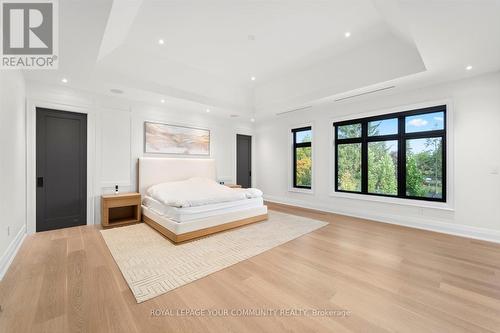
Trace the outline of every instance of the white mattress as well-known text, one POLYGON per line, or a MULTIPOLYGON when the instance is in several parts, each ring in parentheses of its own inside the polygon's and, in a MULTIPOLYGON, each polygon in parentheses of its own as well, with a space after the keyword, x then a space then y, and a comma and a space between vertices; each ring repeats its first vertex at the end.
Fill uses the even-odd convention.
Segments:
POLYGON ((151 197, 147 196, 143 200, 143 207, 144 207, 158 215, 173 221, 180 223, 202 219, 218 215, 240 211, 254 208, 263 207, 263 199, 262 197, 212 204, 190 207, 181 208, 165 205, 151 197))
POLYGON ((166 228, 177 235, 223 224, 248 218, 267 214, 267 206, 261 205, 261 206, 252 208, 238 209, 234 211, 207 217, 179 223, 157 213, 148 207, 142 206, 142 211, 144 215, 166 228))

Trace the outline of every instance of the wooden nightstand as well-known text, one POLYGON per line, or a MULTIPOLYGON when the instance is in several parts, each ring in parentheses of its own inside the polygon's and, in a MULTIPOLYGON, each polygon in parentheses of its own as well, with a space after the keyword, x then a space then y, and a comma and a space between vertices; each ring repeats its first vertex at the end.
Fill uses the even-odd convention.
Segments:
POLYGON ((141 195, 138 193, 124 193, 122 194, 117 194, 103 195, 101 199, 101 208, 102 214, 101 219, 101 223, 104 228, 119 226, 141 222, 141 195))
POLYGON ((243 187, 241 185, 233 184, 223 184, 226 186, 232 188, 239 188, 243 187))

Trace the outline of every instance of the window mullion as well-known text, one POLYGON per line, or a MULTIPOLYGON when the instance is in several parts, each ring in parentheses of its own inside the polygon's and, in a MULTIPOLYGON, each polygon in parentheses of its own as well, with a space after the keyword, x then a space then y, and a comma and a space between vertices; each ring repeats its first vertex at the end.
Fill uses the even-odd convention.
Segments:
POLYGON ((293 185, 294 189, 297 185, 296 172, 297 172, 296 167, 297 163, 296 154, 297 147, 296 146, 297 142, 296 141, 296 137, 297 133, 294 131, 292 131, 293 135, 293 175, 293 185))
POLYGON ((338 144, 339 146, 338 139, 338 126, 334 125, 334 165, 335 163, 334 170, 334 176, 335 178, 334 183, 334 187, 335 191, 338 191, 338 162, 339 164, 338 157, 338 144))
POLYGON ((362 158, 361 165, 362 180, 361 181, 361 193, 367 194, 368 192, 368 139, 367 141, 368 135, 368 122, 364 121, 366 122, 362 122, 362 132, 361 139, 362 137, 361 158, 362 158))
POLYGON ((398 197, 406 197, 406 145, 404 133, 405 133, 405 117, 401 115, 398 119, 398 197))
POLYGON ((442 138, 442 200, 446 202, 447 198, 447 137, 445 133, 442 138))

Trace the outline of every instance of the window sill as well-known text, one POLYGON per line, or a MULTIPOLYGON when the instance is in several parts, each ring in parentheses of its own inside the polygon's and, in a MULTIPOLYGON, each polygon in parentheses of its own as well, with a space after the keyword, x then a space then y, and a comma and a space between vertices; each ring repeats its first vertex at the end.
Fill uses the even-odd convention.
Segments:
POLYGON ((295 188, 292 187, 287 190, 290 192, 300 193, 307 194, 314 194, 314 191, 311 189, 295 188))
POLYGON ((405 206, 411 206, 421 208, 435 209, 439 210, 450 211, 454 211, 453 207, 450 203, 425 201, 408 199, 386 197, 369 195, 352 193, 336 192, 330 193, 330 197, 347 198, 345 199, 360 200, 384 203, 391 204, 395 204, 405 206))

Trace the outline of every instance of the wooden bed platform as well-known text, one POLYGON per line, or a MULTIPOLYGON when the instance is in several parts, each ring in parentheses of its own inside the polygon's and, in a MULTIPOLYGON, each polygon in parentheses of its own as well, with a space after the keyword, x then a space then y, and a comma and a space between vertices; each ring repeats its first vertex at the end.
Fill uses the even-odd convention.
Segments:
POLYGON ((176 244, 188 241, 206 236, 212 234, 254 223, 264 221, 268 219, 268 214, 260 215, 238 220, 223 224, 197 230, 180 234, 176 234, 161 225, 148 217, 142 214, 143 221, 150 226, 156 230, 164 236, 176 244))

